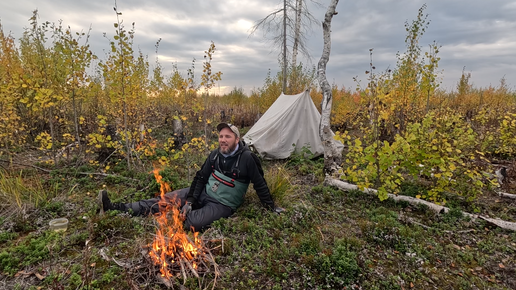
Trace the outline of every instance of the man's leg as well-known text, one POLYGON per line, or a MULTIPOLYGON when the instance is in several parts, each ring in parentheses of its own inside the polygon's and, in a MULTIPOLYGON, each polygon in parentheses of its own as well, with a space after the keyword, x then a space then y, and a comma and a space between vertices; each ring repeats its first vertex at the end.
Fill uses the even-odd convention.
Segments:
MULTIPOLYGON (((155 214, 159 212, 160 208, 159 203, 162 197, 157 197, 159 198, 154 198, 125 204, 126 211, 130 212, 133 216, 146 216, 150 214, 155 214)), ((176 191, 166 193, 164 197, 166 203, 171 204, 175 203, 181 206, 185 203, 189 188, 184 188, 176 191)))
MULTIPOLYGON (((109 210, 118 210, 128 212, 135 216, 145 216, 159 212, 160 208, 159 206, 159 202, 162 198, 154 198, 125 204, 121 203, 112 203, 107 196, 107 192, 101 191, 99 198, 101 204, 102 210, 106 211, 109 210)), ((165 201, 168 203, 173 203, 176 199, 176 202, 182 205, 185 203, 189 188, 182 189, 171 192, 165 194, 165 201)))
POLYGON ((194 231, 201 231, 206 229, 210 227, 211 223, 221 218, 226 218, 232 215, 234 211, 229 207, 222 204, 213 198, 207 195, 204 189, 199 198, 198 204, 196 207, 194 204, 194 209, 187 215, 185 223, 184 228, 190 230, 192 227, 194 231))

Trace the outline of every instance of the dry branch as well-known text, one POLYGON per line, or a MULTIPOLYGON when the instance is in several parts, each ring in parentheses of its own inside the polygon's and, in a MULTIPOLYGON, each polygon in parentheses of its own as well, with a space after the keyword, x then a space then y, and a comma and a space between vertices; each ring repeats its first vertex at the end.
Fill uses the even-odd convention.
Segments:
MULTIPOLYGON (((119 178, 137 182, 139 183, 143 182, 141 180, 125 177, 123 176, 110 174, 93 172, 75 172, 73 174, 88 175, 96 175, 100 176, 105 177, 119 178)), ((4 160, 0 159, 0 161, 7 162, 5 163, 10 163, 21 166, 26 167, 31 167, 44 172, 48 173, 52 173, 52 170, 47 169, 39 167, 35 165, 15 162, 11 162, 7 160, 4 160)), ((70 172, 68 175, 73 175, 70 172)))
POLYGON ((104 247, 100 249, 100 254, 103 259, 107 261, 111 261, 115 262, 118 266, 129 269, 133 268, 133 265, 129 263, 122 262, 117 260, 113 257, 111 257, 106 253, 107 249, 108 248, 104 247))
POLYGON ((181 268, 181 272, 183 277, 183 284, 185 284, 187 279, 184 263, 183 263, 182 259, 179 259, 180 264, 181 268))
MULTIPOLYGON (((427 206, 432 210, 438 213, 446 213, 450 210, 449 208, 426 201, 412 197, 392 194, 388 194, 388 197, 396 201, 406 201, 414 205, 418 204, 422 204, 427 206)), ((333 186, 346 191, 359 190, 366 193, 373 194, 377 195, 377 190, 368 188, 364 188, 363 190, 359 189, 358 186, 327 176, 325 179, 324 184, 329 186, 333 186)), ((469 217, 473 220, 481 219, 499 227, 507 230, 516 231, 516 222, 510 222, 499 219, 490 218, 478 215, 471 214, 466 212, 462 212, 463 215, 469 217)))
POLYGON ((431 229, 431 227, 421 223, 415 220, 410 217, 406 216, 401 213, 400 212, 398 219, 399 220, 408 223, 417 225, 425 229, 431 229))
POLYGON ((72 143, 59 150, 56 155, 56 158, 60 158, 65 152, 65 151, 70 149, 71 148, 75 146, 79 146, 79 142, 77 141, 76 141, 72 143))
POLYGON ((184 259, 184 263, 188 266, 189 269, 196 278, 199 278, 199 276, 197 272, 193 267, 192 264, 187 260, 189 259, 184 259))
POLYGON ((171 280, 169 278, 161 276, 162 275, 158 275, 158 280, 168 288, 174 289, 173 288, 173 284, 171 280))

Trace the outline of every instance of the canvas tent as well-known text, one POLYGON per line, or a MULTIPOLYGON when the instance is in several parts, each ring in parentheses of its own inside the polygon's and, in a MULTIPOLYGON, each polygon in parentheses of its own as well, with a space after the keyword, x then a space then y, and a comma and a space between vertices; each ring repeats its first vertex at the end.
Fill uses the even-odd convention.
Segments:
MULTIPOLYGON (((295 95, 287 95, 281 94, 278 98, 251 129, 247 132, 243 138, 246 143, 253 146, 260 155, 266 159, 283 159, 287 158, 294 152, 299 153, 305 147, 309 149, 315 157, 324 154, 324 149, 319 136, 319 125, 321 116, 311 98, 308 91, 295 95)), ((343 146, 341 142, 335 140, 338 148, 342 150, 343 146)))

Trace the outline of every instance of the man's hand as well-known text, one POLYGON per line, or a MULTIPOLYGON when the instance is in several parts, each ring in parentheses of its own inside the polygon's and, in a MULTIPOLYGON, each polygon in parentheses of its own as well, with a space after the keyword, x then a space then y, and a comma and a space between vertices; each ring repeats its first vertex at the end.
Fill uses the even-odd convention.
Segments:
POLYGON ((186 202, 184 206, 182 208, 180 213, 184 220, 185 218, 186 220, 187 215, 191 212, 192 208, 192 204, 190 202, 186 202))
POLYGON ((284 212, 286 210, 283 208, 279 207, 275 207, 274 210, 275 213, 280 214, 284 212))

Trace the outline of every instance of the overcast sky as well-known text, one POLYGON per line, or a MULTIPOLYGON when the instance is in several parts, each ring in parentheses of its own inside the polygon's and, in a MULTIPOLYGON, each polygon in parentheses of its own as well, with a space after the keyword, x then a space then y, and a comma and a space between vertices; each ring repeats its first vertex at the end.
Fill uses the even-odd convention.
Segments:
MULTIPOLYGON (((118 0, 117 5, 127 29, 135 21, 135 50, 140 49, 147 56, 152 67, 156 58, 155 45, 160 37, 159 59, 167 74, 171 73, 172 64, 176 64, 181 72, 186 72, 195 57, 197 75, 201 74, 204 52, 213 40, 217 49, 212 62, 213 71, 222 71, 223 75, 218 87, 221 94, 237 86, 247 92, 262 86, 269 70, 275 75, 279 71, 278 54, 259 32, 249 37, 251 25, 283 5, 281 0, 147 0, 118 0)), ((420 43, 425 52, 434 40, 443 47, 439 51, 442 87, 448 90, 454 89, 463 69, 471 75, 471 81, 477 87, 498 86, 501 78, 505 77, 507 83, 514 91, 516 84, 516 1, 504 0, 434 0, 426 2, 429 25, 420 43)), ((367 77, 364 73, 369 67, 369 49, 373 48, 373 62, 379 72, 396 66, 396 53, 405 51, 405 22, 416 19, 418 10, 425 2, 417 0, 377 0, 349 1, 341 0, 337 7, 338 15, 334 16, 332 23, 332 50, 327 69, 327 76, 329 81, 340 86, 356 87, 353 77, 357 76, 365 82, 367 77)), ((91 48, 101 59, 105 58, 104 50, 110 50, 109 41, 103 37, 103 33, 112 38, 116 16, 113 10, 114 1, 93 0, 17 0, 0 2, 0 20, 5 34, 11 33, 16 39, 20 38, 35 8, 39 11, 39 21, 62 22, 63 26, 70 26, 73 31, 87 31, 91 25, 90 42, 91 48)), ((308 36, 308 48, 312 56, 312 65, 316 65, 321 56, 323 46, 321 25, 319 23, 308 36)), ((318 0, 322 7, 310 3, 311 12, 321 23, 330 0, 318 0)))

